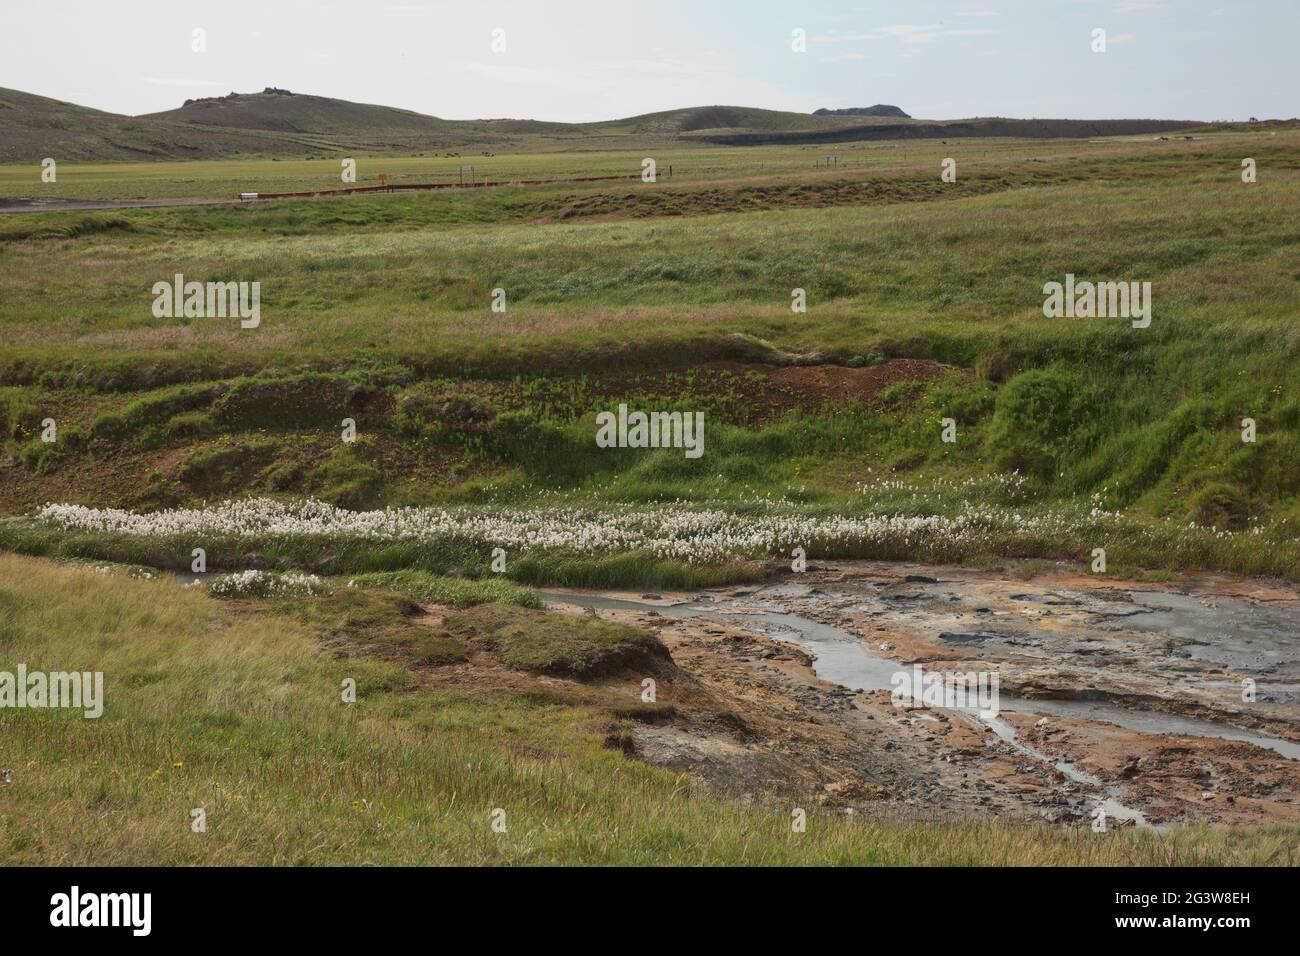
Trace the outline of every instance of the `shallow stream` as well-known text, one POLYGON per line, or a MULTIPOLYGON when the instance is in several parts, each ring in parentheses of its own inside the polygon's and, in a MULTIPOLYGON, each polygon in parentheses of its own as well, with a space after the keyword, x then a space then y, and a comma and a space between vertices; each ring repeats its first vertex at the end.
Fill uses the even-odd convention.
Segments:
MULTIPOLYGON (((597 609, 653 611, 669 617, 706 618, 750 629, 797 645, 814 655, 813 669, 819 678, 853 690, 893 691, 892 677, 909 666, 874 653, 866 642, 840 628, 808 618, 790 609, 792 596, 808 594, 808 589, 794 590, 787 584, 753 589, 740 595, 706 594, 684 603, 575 592, 539 592, 548 601, 597 609)), ((1106 722, 1141 733, 1183 735, 1248 742, 1300 761, 1300 744, 1204 719, 1190 718, 1156 711, 1132 709, 1105 701, 1018 698, 999 694, 999 714, 1009 711, 1106 722)), ((972 708, 960 708, 986 724, 1002 740, 1031 759, 1050 764, 1073 781, 1099 790, 1104 795, 1099 802, 1110 818, 1146 823, 1140 811, 1122 805, 1123 789, 1106 785, 1069 762, 1056 760, 1021 742, 1015 728, 998 716, 982 716, 972 708)), ((1139 622, 1145 628, 1194 628, 1189 619, 1200 605, 1192 605, 1175 594, 1137 592, 1143 606, 1153 608, 1157 617, 1139 622)), ((1279 650, 1260 641, 1253 655, 1273 665, 1279 650)), ((1220 608, 1215 616, 1244 614, 1238 608, 1220 608)), ((818 593, 829 591, 828 585, 821 585, 818 593)), ((1126 626, 1134 626, 1139 621, 1127 620, 1126 626)))

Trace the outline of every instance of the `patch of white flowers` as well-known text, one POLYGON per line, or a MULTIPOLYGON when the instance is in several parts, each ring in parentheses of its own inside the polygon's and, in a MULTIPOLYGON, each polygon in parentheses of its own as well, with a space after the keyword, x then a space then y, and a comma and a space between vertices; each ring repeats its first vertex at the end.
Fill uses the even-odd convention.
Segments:
POLYGON ((203 583, 211 594, 227 598, 293 596, 319 593, 325 586, 324 582, 315 575, 306 575, 294 572, 273 573, 256 570, 217 576, 203 583))
POLYGON ((490 507, 399 508, 353 513, 313 499, 289 503, 249 498, 200 509, 180 509, 141 514, 73 505, 48 505, 37 517, 64 530, 139 537, 198 539, 217 537, 256 539, 313 537, 382 543, 403 542, 498 547, 517 552, 539 551, 586 555, 638 552, 695 563, 711 563, 735 557, 775 557, 803 546, 811 556, 838 557, 973 548, 1006 539, 1100 540, 1106 531, 1136 531, 1131 519, 1101 507, 1098 498, 1075 510, 1027 512, 1010 507, 966 501, 952 514, 881 514, 851 516, 786 512, 744 513, 677 503, 659 506, 503 508, 490 507))

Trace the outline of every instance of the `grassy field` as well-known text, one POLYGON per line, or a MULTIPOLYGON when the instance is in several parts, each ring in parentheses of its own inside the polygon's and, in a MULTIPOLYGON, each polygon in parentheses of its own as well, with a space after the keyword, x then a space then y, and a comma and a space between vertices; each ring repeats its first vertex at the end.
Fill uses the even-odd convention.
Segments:
MULTIPOLYGON (((1006 520, 1058 521, 1053 534, 993 532, 965 548, 920 541, 917 555, 961 559, 999 552, 1083 560, 1098 543, 1087 516, 1094 507, 1118 514, 1111 557, 1125 567, 1166 564, 1299 576, 1300 397, 1293 391, 1300 344, 1299 135, 1289 132, 1163 143, 1149 141, 1070 145, 992 144, 995 157, 965 166, 955 185, 917 167, 883 171, 828 170, 795 175, 299 201, 259 207, 125 211, 79 216, 12 216, 0 223, 0 403, 14 467, 0 506, 21 515, 48 501, 149 508, 258 494, 313 494, 349 507, 494 501, 526 506, 678 501, 744 509, 765 501, 826 514, 958 514, 981 502, 960 484, 1018 471, 1022 484, 1006 520), (706 412, 710 453, 695 461, 669 451, 605 453, 594 447, 595 413, 620 403, 706 412), (228 319, 155 319, 149 289, 179 270, 189 279, 260 281, 263 322, 251 331, 228 319), (1121 319, 1044 319, 1042 285, 1065 276, 1153 283, 1153 324, 1140 330, 1121 319), (823 388, 798 370, 828 364, 857 376, 823 388), (1250 153, 1261 166, 1259 183, 1242 184, 1239 160, 1250 153), (337 439, 345 413, 357 422, 361 441, 346 446, 337 439), (60 441, 41 442, 39 422, 57 420, 60 441), (791 289, 807 290, 808 312, 791 312, 791 289), (1256 419, 1258 441, 1241 442, 1241 418, 1256 419), (958 441, 940 442, 941 419, 958 423, 958 441), (492 289, 506 289, 507 313, 491 311, 492 289)), ((42 554, 69 546, 44 543, 39 527, 8 526, 0 534, 42 554)), ((765 152, 732 150, 717 161, 739 171, 765 152)), ((451 552, 426 564, 441 572, 465 562, 451 552)), ((576 159, 545 156, 531 173, 576 159)), ((854 556, 897 556, 892 545, 854 556)))
MULTIPOLYGON (((789 808, 757 808, 694 792, 688 780, 632 761, 603 745, 617 702, 577 692, 546 697, 438 689, 399 657, 366 654, 396 626, 385 591, 351 590, 349 601, 219 600, 172 580, 144 579, 0 555, 0 666, 104 671, 104 715, 93 722, 67 711, 0 710, 0 767, 12 770, 12 782, 0 786, 0 860, 7 864, 77 865, 402 864, 829 864, 1089 865, 1295 864, 1293 827, 1186 829, 1163 835, 1125 831, 1107 834, 990 822, 854 820, 810 809, 806 833, 791 833, 789 808), (346 678, 356 680, 357 702, 342 703, 340 689, 346 678), (195 808, 206 813, 206 832, 191 830, 195 808), (495 810, 504 810, 505 832, 491 828, 495 810)), ((572 658, 612 639, 572 629, 550 653, 572 658)), ((548 646, 536 620, 521 610, 508 617, 531 651, 548 646)), ((458 626, 467 634, 500 625, 503 604, 458 626)))
MULTIPOLYGON (((381 172, 389 183, 452 183, 619 175, 640 176, 644 156, 653 155, 667 180, 670 165, 674 167, 673 175, 701 179, 740 174, 779 173, 811 169, 825 156, 799 147, 769 147, 750 150, 680 147, 652 152, 603 151, 521 154, 458 153, 454 155, 385 157, 357 155, 357 185, 378 185, 381 172)), ((0 195, 104 199, 188 197, 195 198, 232 198, 242 191, 283 192, 343 188, 340 160, 251 160, 94 164, 69 163, 60 167, 56 183, 41 183, 39 167, 7 165, 0 168, 0 195)), ((856 149, 845 154, 845 164, 850 157, 889 157, 890 150, 877 148, 870 152, 856 149)), ((926 143, 910 150, 914 157, 937 149, 926 143)))
MULTIPOLYGON (((635 151, 595 149, 535 152, 448 151, 423 155, 381 156, 357 153, 357 185, 378 185, 381 172, 389 183, 505 182, 522 179, 558 179, 641 173, 643 158, 655 158, 660 175, 668 181, 671 166, 673 184, 814 172, 933 176, 946 156, 957 159, 962 169, 1006 172, 1009 167, 1062 161, 1135 159, 1162 160, 1171 156, 1202 155, 1209 147, 1275 145, 1277 136, 1198 132, 1194 141, 1152 136, 1026 142, 1014 139, 919 140, 737 148, 678 144, 654 146, 635 151)), ((230 199, 245 191, 284 192, 343 188, 340 159, 245 159, 101 163, 67 162, 58 165, 56 182, 42 182, 40 165, 0 164, 0 197, 42 197, 114 200, 176 197, 230 199)))
MULTIPOLYGON (((1088 142, 960 141, 808 148, 691 149, 656 157, 672 180, 469 190, 224 206, 0 216, 0 567, 0 668, 104 670, 108 679, 105 717, 0 710, 0 855, 8 863, 833 863, 1092 864, 1295 863, 1293 828, 1095 834, 984 821, 857 819, 814 812, 806 834, 790 833, 789 808, 732 803, 608 748, 634 704, 603 685, 575 683, 549 696, 438 680, 438 668, 482 653, 516 672, 583 676, 654 648, 629 629, 548 617, 529 585, 699 587, 761 578, 800 545, 812 559, 856 557, 984 564, 1014 557, 1087 563, 1104 546, 1112 572, 1156 577, 1181 568, 1208 568, 1300 579, 1300 132, 1287 130, 1088 142), (705 413, 705 454, 596 447, 597 414, 618 407, 705 413), (1042 288, 1065 278, 1152 283, 1152 321, 1044 318, 1042 288), (155 317, 152 287, 180 272, 189 280, 260 282, 261 320, 155 317), (220 578, 199 589, 145 568, 187 571, 196 545, 220 578), (435 626, 416 620, 430 602, 455 611, 435 626), (958 182, 939 180, 943 157, 959 159, 958 182), (1259 182, 1242 183, 1242 158, 1258 160, 1259 182), (488 568, 496 546, 510 554, 504 576, 488 568), (357 680, 358 703, 339 701, 344 678, 357 680), (196 807, 207 810, 207 833, 189 829, 196 807), (793 289, 806 290, 807 312, 791 311, 793 289), (1257 441, 1241 441, 1245 417, 1256 421, 1257 441)), ((335 161, 65 165, 46 195, 108 199, 334 186, 335 161)), ((384 159, 393 182, 446 178, 470 161, 479 176, 513 179, 637 172, 637 154, 598 153, 384 159)), ((0 195, 39 195, 31 168, 3 168, 0 195)))

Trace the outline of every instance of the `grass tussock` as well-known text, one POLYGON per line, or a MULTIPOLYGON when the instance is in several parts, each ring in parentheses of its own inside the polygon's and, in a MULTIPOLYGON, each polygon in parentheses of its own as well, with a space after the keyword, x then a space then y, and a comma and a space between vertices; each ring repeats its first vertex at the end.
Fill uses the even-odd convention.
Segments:
POLYGON ((447 633, 499 654, 508 666, 537 673, 585 679, 636 669, 641 674, 661 670, 670 660, 666 649, 657 638, 636 628, 591 617, 572 617, 516 606, 491 604, 448 617, 443 625, 447 633))
POLYGON ((538 608, 542 605, 536 593, 499 578, 470 579, 439 576, 409 569, 395 572, 374 572, 355 575, 348 579, 348 587, 385 589, 401 593, 415 600, 461 609, 488 603, 519 606, 529 608, 538 608))

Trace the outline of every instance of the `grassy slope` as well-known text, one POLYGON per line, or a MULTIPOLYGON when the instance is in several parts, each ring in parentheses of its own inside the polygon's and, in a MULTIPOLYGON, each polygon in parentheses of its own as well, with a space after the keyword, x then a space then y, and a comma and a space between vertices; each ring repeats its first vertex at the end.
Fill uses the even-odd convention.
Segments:
POLYGON ((267 94, 263 93, 194 99, 175 109, 149 114, 147 118, 172 122, 215 127, 348 135, 384 135, 390 133, 433 132, 448 121, 410 111, 309 95, 267 94))
POLYGON ((311 139, 291 134, 228 129, 205 130, 150 117, 133 117, 108 113, 0 87, 0 162, 36 165, 49 156, 62 165, 79 161, 120 162, 285 153, 300 154, 310 148, 311 139))
MULTIPOLYGON (((1121 143, 1107 162, 1065 151, 1036 164, 1017 151, 971 162, 955 187, 901 168, 866 179, 820 178, 466 194, 252 208, 139 212, 87 220, 116 227, 71 238, 34 238, 0 244, 0 323, 10 343, 0 354, 10 452, 55 477, 134 453, 139 506, 250 492, 316 493, 354 507, 492 497, 527 503, 543 490, 580 501, 717 501, 738 505, 766 495, 832 511, 960 514, 970 493, 918 498, 879 483, 882 474, 923 486, 1019 468, 1039 508, 1087 509, 1089 502, 1171 521, 1155 536, 1140 524, 1119 531, 1120 560, 1300 576, 1294 528, 1300 517, 1300 398, 1296 394, 1297 153, 1294 135, 1219 138, 1170 149, 1121 143), (908 355, 970 369, 916 388, 894 388, 869 408, 832 403, 757 419, 745 413, 748 377, 684 378, 686 366, 737 353, 731 333, 754 333, 792 351, 820 350, 845 363, 908 355), (711 453, 694 463, 671 454, 591 455, 592 413, 622 400, 707 410, 711 453), (192 278, 254 278, 264 283, 263 327, 248 333, 227 320, 153 320, 147 289, 180 267, 192 278), (1044 320, 1040 285, 1063 274, 1153 282, 1153 328, 1136 331, 1121 320, 1044 320), (301 420, 255 420, 171 383, 265 371, 280 378, 302 367, 351 370, 355 385, 298 377, 280 385, 243 383, 269 409, 302 390, 323 395, 301 420), (376 396, 357 447, 337 446, 338 394, 361 384, 376 396), (443 424, 434 408, 467 392, 498 418, 482 428, 443 424), (69 441, 51 448, 34 437, 44 412, 59 417, 69 441), (1264 527, 1262 540, 1183 530, 1186 519, 1223 528, 1264 527), (1261 162, 1261 182, 1240 183, 1238 157, 1247 150, 1261 162), (962 423, 958 445, 937 442, 937 422, 948 415, 962 423), (627 219, 529 224, 608 210, 627 219), (810 313, 791 315, 789 289, 809 290, 810 313), (486 310, 496 285, 511 295, 506 317, 486 310), (665 219, 718 207, 787 209, 665 219), (1240 443, 1241 416, 1257 419, 1260 442, 1240 443), (226 484, 194 483, 185 474, 226 471, 226 484), (629 386, 628 368, 652 378, 629 386)), ((1011 553, 1080 558, 1100 542, 1074 524, 1055 536, 1000 541, 1011 553)), ((388 568, 412 555, 397 553, 343 569, 388 568)), ((58 223, 17 216, 9 235, 58 223)), ((441 573, 461 560, 451 553, 420 565, 441 573)), ((937 549, 929 557, 959 560, 970 553, 937 549)), ((52 549, 40 535, 26 548, 52 549)), ((101 504, 93 490, 72 497, 101 504)))
POLYGON ((332 658, 291 614, 262 612, 257 604, 226 605, 170 581, 129 579, 0 555, 0 668, 103 670, 106 714, 94 724, 62 711, 0 710, 0 766, 13 769, 13 783, 0 786, 0 862, 8 864, 270 864, 571 863, 1142 864, 1293 863, 1294 828, 1194 829, 1165 834, 1013 827, 990 821, 966 824, 851 821, 811 812, 806 834, 790 833, 787 808, 754 808, 694 793, 684 781, 601 747, 600 714, 578 697, 549 699, 423 690, 417 677, 392 661, 332 658), (338 687, 345 676, 358 680, 359 703, 342 705, 338 687), (191 810, 206 809, 207 833, 191 833, 191 810), (507 832, 491 831, 490 813, 505 808, 507 832))

